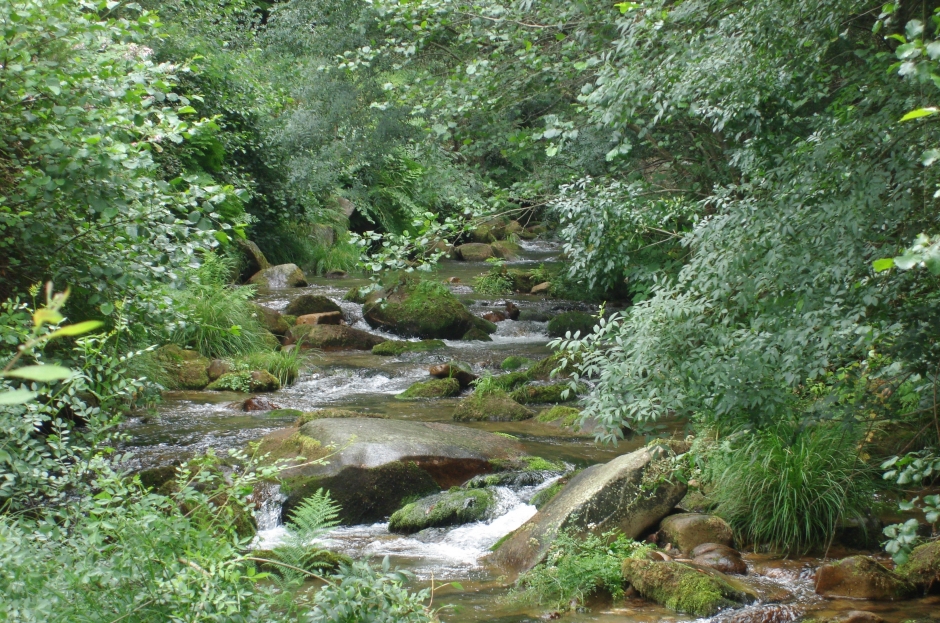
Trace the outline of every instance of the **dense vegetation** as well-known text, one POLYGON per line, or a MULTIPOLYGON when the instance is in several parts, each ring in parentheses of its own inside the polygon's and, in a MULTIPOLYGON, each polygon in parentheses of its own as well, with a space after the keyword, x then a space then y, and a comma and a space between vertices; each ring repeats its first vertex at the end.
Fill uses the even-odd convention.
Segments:
MULTIPOLYGON (((923 0, 884 4, 865 0, 508 1, 180 0, 160 1, 10 0, 0 16, 0 360, 0 580, 11 620, 50 620, 74 607, 88 620, 275 620, 301 616, 318 621, 429 619, 428 594, 408 594, 396 574, 356 563, 305 600, 287 604, 250 556, 239 523, 253 485, 266 474, 258 456, 204 457, 180 472, 173 490, 150 491, 126 475, 114 448, 122 415, 158 399, 161 379, 155 347, 169 342, 227 362, 237 370, 263 368, 289 383, 298 363, 269 344, 251 303, 242 247, 252 239, 274 264, 293 262, 309 272, 427 268, 478 225, 507 215, 547 223, 563 243, 567 274, 552 275, 552 292, 589 301, 623 303, 618 313, 599 315, 597 332, 556 340, 576 370, 572 383, 592 382, 581 417, 602 423, 601 441, 662 432, 678 422, 701 435, 690 469, 744 539, 795 553, 826 543, 839 520, 865 513, 876 484, 937 523, 940 499, 920 491, 940 473, 940 300, 940 91, 940 9, 923 0)), ((914 519, 886 530, 888 550, 900 561, 920 538, 914 519)), ((499 262, 476 285, 492 295, 512 290, 511 280, 499 262)), ((556 599, 583 590, 575 580, 556 599)))

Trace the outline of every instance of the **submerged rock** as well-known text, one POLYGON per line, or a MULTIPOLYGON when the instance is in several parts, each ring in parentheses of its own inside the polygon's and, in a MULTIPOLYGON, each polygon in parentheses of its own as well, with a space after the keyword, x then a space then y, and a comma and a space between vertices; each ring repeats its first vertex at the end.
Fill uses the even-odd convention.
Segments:
POLYGON ((239 403, 235 403, 240 409, 247 412, 258 411, 268 411, 276 409, 280 409, 279 405, 274 403, 264 396, 252 396, 239 403))
POLYGON ((463 399, 459 402, 453 416, 454 421, 519 421, 533 418, 535 413, 512 399, 504 392, 498 391, 481 396, 474 394, 463 399))
POLYGON ((253 275, 249 280, 251 284, 269 288, 304 287, 308 285, 306 278, 302 270, 294 264, 283 264, 261 270, 253 275))
POLYGON ((297 325, 291 328, 289 336, 292 343, 298 343, 301 348, 314 348, 327 351, 352 350, 369 350, 386 341, 386 339, 370 333, 344 325, 297 325))
POLYGON ((381 414, 371 413, 340 409, 330 408, 324 408, 311 411, 302 412, 295 423, 298 427, 308 422, 320 419, 341 418, 369 418, 386 419, 387 415, 381 414))
POLYGON ((550 320, 547 327, 548 334, 552 337, 564 337, 569 332, 573 335, 579 331, 581 338, 592 333, 597 322, 597 319, 589 313, 578 311, 569 311, 561 314, 550 320))
POLYGON ((665 517, 660 524, 659 542, 663 545, 670 543, 681 551, 685 555, 689 555, 698 546, 705 543, 713 543, 731 546, 733 542, 733 534, 730 526, 722 519, 714 515, 694 513, 681 513, 665 517))
POLYGON ((512 461, 525 455, 520 443, 501 436, 470 428, 440 423, 358 418, 340 419, 331 418, 310 421, 300 427, 276 431, 263 439, 260 452, 271 452, 273 459, 305 456, 304 467, 288 468, 280 474, 282 490, 287 496, 284 508, 287 513, 302 500, 323 487, 341 507, 341 521, 345 524, 369 523, 382 520, 401 507, 404 499, 425 496, 463 483, 476 475, 495 471, 494 460, 512 461), (309 464, 310 459, 324 456, 331 452, 328 465, 309 464), (306 450, 297 443, 308 439, 306 450))
POLYGON ((746 586, 718 572, 673 561, 658 561, 626 559, 622 567, 623 578, 642 596, 676 612, 702 617, 709 617, 726 608, 735 607, 756 601, 757 595, 746 586))
POLYGON ((402 341, 394 340, 389 340, 373 347, 372 354, 382 356, 397 356, 407 352, 425 352, 445 348, 446 344, 441 340, 402 341))
MULTIPOLYGON (((616 458, 608 463, 589 467, 572 479, 570 483, 532 518, 506 539, 493 555, 494 562, 504 568, 516 571, 528 570, 543 559, 552 543, 562 531, 577 534, 593 533, 599 535, 616 528, 628 538, 637 538, 663 518, 685 494, 687 486, 678 482, 658 481, 655 475, 675 452, 667 447, 661 445, 642 449, 616 458)), ((684 452, 686 447, 676 444, 677 448, 684 452)))
POLYGON ((831 564, 824 565, 817 570, 815 592, 826 597, 842 597, 875 600, 895 600, 909 597, 916 592, 914 585, 899 574, 891 571, 870 557, 862 556, 852 556, 831 564))
POLYGON ((371 327, 378 328, 406 337, 418 337, 426 339, 459 339, 475 326, 473 317, 464 305, 442 284, 430 281, 409 281, 395 285, 388 290, 382 290, 371 293, 363 307, 363 316, 371 327))
POLYGON ((408 400, 424 398, 439 398, 456 396, 460 393, 461 389, 460 383, 454 378, 445 378, 443 379, 433 379, 429 381, 419 382, 413 384, 403 392, 394 396, 397 400, 408 400))
POLYGON ((311 294, 303 294, 289 303, 285 311, 286 314, 292 315, 298 317, 313 314, 319 314, 331 312, 338 312, 342 318, 342 309, 334 302, 326 296, 311 294))
POLYGON ((429 496, 405 506, 391 515, 388 530, 395 533, 411 534, 427 528, 459 525, 491 518, 497 503, 497 494, 491 489, 458 489, 429 496))

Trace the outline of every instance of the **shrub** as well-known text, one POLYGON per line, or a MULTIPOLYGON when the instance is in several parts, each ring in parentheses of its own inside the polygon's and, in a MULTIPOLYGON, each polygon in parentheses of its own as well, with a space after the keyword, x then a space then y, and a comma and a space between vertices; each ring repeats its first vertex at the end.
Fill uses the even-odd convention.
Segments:
POLYGON ((871 505, 873 484, 869 468, 859 457, 859 435, 853 430, 833 423, 819 424, 804 428, 792 423, 782 423, 770 429, 753 432, 743 431, 731 436, 712 457, 710 495, 717 504, 716 513, 730 523, 742 543, 768 545, 787 554, 803 553, 830 540, 837 524, 842 519, 861 518, 871 505))
POLYGON ((596 593, 607 593, 616 599, 623 595, 623 582, 621 568, 625 558, 644 557, 652 546, 634 541, 612 530, 600 536, 590 535, 583 539, 562 532, 549 550, 545 560, 520 577, 511 596, 518 601, 567 610, 596 593))

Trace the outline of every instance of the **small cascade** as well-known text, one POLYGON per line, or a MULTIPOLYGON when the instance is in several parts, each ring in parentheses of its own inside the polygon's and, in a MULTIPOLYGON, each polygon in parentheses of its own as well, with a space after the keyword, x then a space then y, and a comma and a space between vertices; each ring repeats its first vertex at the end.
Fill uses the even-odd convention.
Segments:
POLYGON ((281 525, 282 504, 288 497, 281 492, 280 484, 265 482, 258 486, 254 494, 256 509, 254 515, 258 533, 276 528, 281 525))

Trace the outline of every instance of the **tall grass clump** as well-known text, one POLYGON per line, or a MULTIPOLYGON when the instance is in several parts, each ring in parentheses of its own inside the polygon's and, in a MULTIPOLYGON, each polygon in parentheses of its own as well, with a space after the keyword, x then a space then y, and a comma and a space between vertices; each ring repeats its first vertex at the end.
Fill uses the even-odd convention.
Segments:
POLYGON ((615 531, 611 531, 600 536, 592 535, 581 538, 562 532, 551 547, 544 561, 520 577, 511 595, 514 601, 543 606, 564 611, 583 603, 591 596, 597 594, 607 594, 616 600, 624 595, 624 582, 621 569, 624 558, 645 556, 650 549, 650 545, 634 541, 615 531))
POLYGON ((265 370, 278 378, 282 386, 287 386, 295 381, 299 373, 302 351, 299 347, 287 350, 269 351, 259 351, 251 352, 238 358, 235 362, 235 368, 239 370, 265 370))
POLYGON ((728 438, 711 459, 711 497, 717 504, 716 513, 730 523, 740 542, 755 545, 765 545, 786 554, 802 554, 830 542, 839 520, 863 518, 872 501, 873 483, 870 469, 859 456, 860 434, 837 423, 820 423, 806 427, 793 423, 781 423, 767 430, 738 432, 728 438))
POLYGON ((255 291, 248 286, 235 287, 229 284, 235 267, 231 258, 207 253, 201 265, 188 273, 186 286, 172 294, 176 310, 183 318, 171 329, 170 340, 181 346, 192 348, 209 357, 226 357, 254 352, 267 346, 270 339, 249 301, 255 291))

